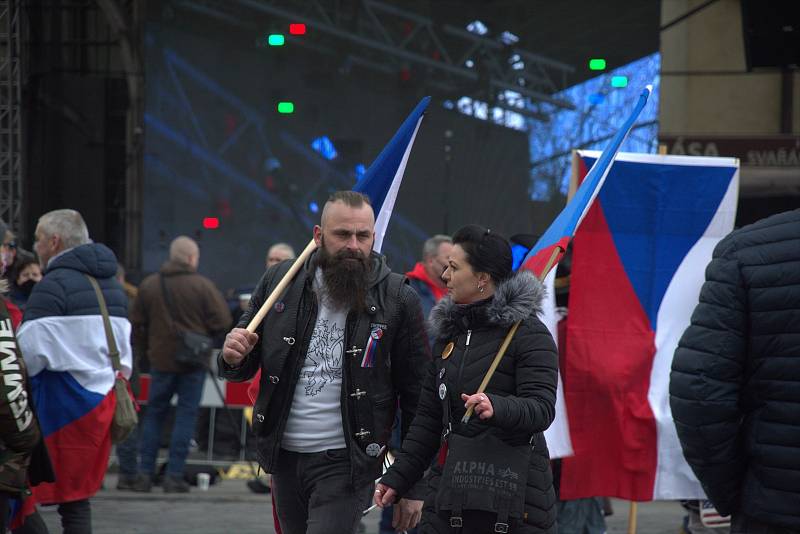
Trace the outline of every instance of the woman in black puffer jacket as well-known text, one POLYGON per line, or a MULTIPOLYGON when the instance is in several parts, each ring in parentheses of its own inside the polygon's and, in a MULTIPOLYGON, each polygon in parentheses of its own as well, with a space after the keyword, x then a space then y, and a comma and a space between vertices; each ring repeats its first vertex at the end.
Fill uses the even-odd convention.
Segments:
MULTIPOLYGON (((544 292, 543 286, 527 271, 513 273, 510 247, 505 239, 474 224, 460 229, 453 237, 454 248, 443 276, 450 293, 432 311, 430 321, 434 360, 423 385, 418 411, 394 465, 388 470, 375 490, 375 502, 380 505, 388 504, 403 496, 423 475, 440 446, 445 427, 444 400, 449 402, 452 433, 469 438, 490 432, 507 444, 517 446, 532 443, 525 496, 524 521, 510 522, 509 533, 556 532, 555 497, 547 447, 543 432, 554 420, 557 377, 557 351, 551 335, 537 317, 544 292), (484 394, 475 394, 510 327, 517 321, 521 323, 484 394), (475 414, 466 425, 460 422, 468 406, 474 406, 475 414)), ((438 507, 436 498, 440 477, 430 477, 430 489, 422 511, 421 533, 494 532, 498 513, 463 509, 463 527, 454 531, 450 522, 453 512, 438 507)))

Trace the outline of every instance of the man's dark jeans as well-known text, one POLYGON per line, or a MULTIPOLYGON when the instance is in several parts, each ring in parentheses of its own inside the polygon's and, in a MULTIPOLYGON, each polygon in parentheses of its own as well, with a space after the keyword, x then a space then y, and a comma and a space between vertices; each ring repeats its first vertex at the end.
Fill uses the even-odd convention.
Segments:
MULTIPOLYGON (((116 445, 116 452, 119 463, 119 471, 121 475, 135 476, 139 471, 139 462, 138 458, 140 442, 142 423, 140 422, 126 439, 116 445)), ((139 413, 144 415, 144 411, 139 413)))
POLYGON ((172 373, 152 370, 147 408, 141 430, 141 445, 140 472, 149 475, 154 475, 163 421, 165 420, 173 394, 177 394, 178 399, 173 430, 171 436, 167 470, 167 474, 177 477, 182 477, 191 439, 193 437, 206 371, 201 370, 184 373, 172 373))
POLYGON ((333 449, 316 453, 299 453, 281 450, 276 472, 272 473, 273 495, 281 528, 284 534, 351 534, 356 532, 363 511, 370 506, 374 489, 373 483, 356 489, 351 483, 350 462, 347 449, 333 449))

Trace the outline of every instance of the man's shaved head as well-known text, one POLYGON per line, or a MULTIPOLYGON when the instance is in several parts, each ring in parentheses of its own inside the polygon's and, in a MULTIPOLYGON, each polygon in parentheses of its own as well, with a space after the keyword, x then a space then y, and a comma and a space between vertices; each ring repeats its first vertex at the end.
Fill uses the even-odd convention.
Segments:
POLYGON ((199 248, 196 242, 192 239, 186 236, 180 236, 171 241, 169 255, 170 260, 194 266, 196 268, 199 261, 199 248))
MULTIPOLYGON (((365 205, 372 207, 369 197, 361 193, 347 190, 349 191, 337 191, 330 195, 323 208, 321 219, 321 226, 324 228, 335 203, 342 203, 347 206, 353 208, 360 208, 365 205)), ((374 211, 373 213, 373 224, 374 222, 374 211)))

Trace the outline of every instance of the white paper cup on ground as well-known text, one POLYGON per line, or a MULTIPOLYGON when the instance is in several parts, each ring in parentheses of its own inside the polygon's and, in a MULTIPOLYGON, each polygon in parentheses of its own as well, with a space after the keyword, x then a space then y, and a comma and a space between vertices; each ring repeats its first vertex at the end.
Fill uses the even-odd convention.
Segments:
POLYGON ((198 488, 202 491, 208 491, 210 484, 210 473, 198 473, 197 478, 198 488))

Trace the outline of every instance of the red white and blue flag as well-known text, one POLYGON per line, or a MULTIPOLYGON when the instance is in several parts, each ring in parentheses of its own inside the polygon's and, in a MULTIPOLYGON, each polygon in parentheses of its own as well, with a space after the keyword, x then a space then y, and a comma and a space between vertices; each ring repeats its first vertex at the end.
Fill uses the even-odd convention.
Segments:
POLYGON ((366 171, 365 176, 355 186, 353 190, 367 195, 370 199, 376 217, 375 228, 375 239, 373 250, 380 253, 396 199, 404 174, 413 144, 431 97, 424 97, 402 124, 393 137, 366 171))
MULTIPOLYGON (((34 405, 56 475, 56 482, 41 484, 33 488, 33 493, 39 504, 60 503, 84 499, 93 495, 100 489, 106 471, 111 445, 109 429, 116 404, 116 398, 113 389, 115 374, 109 357, 102 315, 46 316, 23 322, 17 333, 18 341, 28 369, 34 405)), ((130 341, 131 327, 126 317, 111 315, 110 320, 119 351, 123 374, 127 377, 131 372, 132 357, 130 341)))
MULTIPOLYGON (((703 491, 683 457, 669 407, 668 385, 673 353, 697 303, 706 268, 716 244, 733 229, 738 192, 738 159, 720 158, 619 154, 606 183, 574 236, 564 379, 570 434, 575 456, 563 460, 560 490, 563 500, 602 495, 637 501, 704 498, 703 491)), ((578 152, 581 175, 597 161, 597 152, 578 152)))
POLYGON ((604 183, 616 155, 650 96, 653 87, 648 85, 643 91, 633 111, 594 164, 583 182, 567 205, 549 227, 523 260, 522 267, 534 273, 539 279, 543 280, 551 268, 555 266, 562 256, 574 234, 604 183))
MULTIPOLYGON (((595 163, 570 201, 529 252, 521 264, 521 268, 528 269, 550 288, 548 300, 545 304, 545 313, 542 319, 555 339, 559 339, 556 331, 555 302, 552 289, 555 273, 553 269, 565 252, 569 243, 603 185, 621 145, 627 136, 647 102, 653 87, 648 85, 642 92, 636 106, 595 163)), ((568 430, 562 383, 559 374, 556 404, 556 418, 545 434, 549 447, 551 458, 569 457, 573 452, 568 430)))

